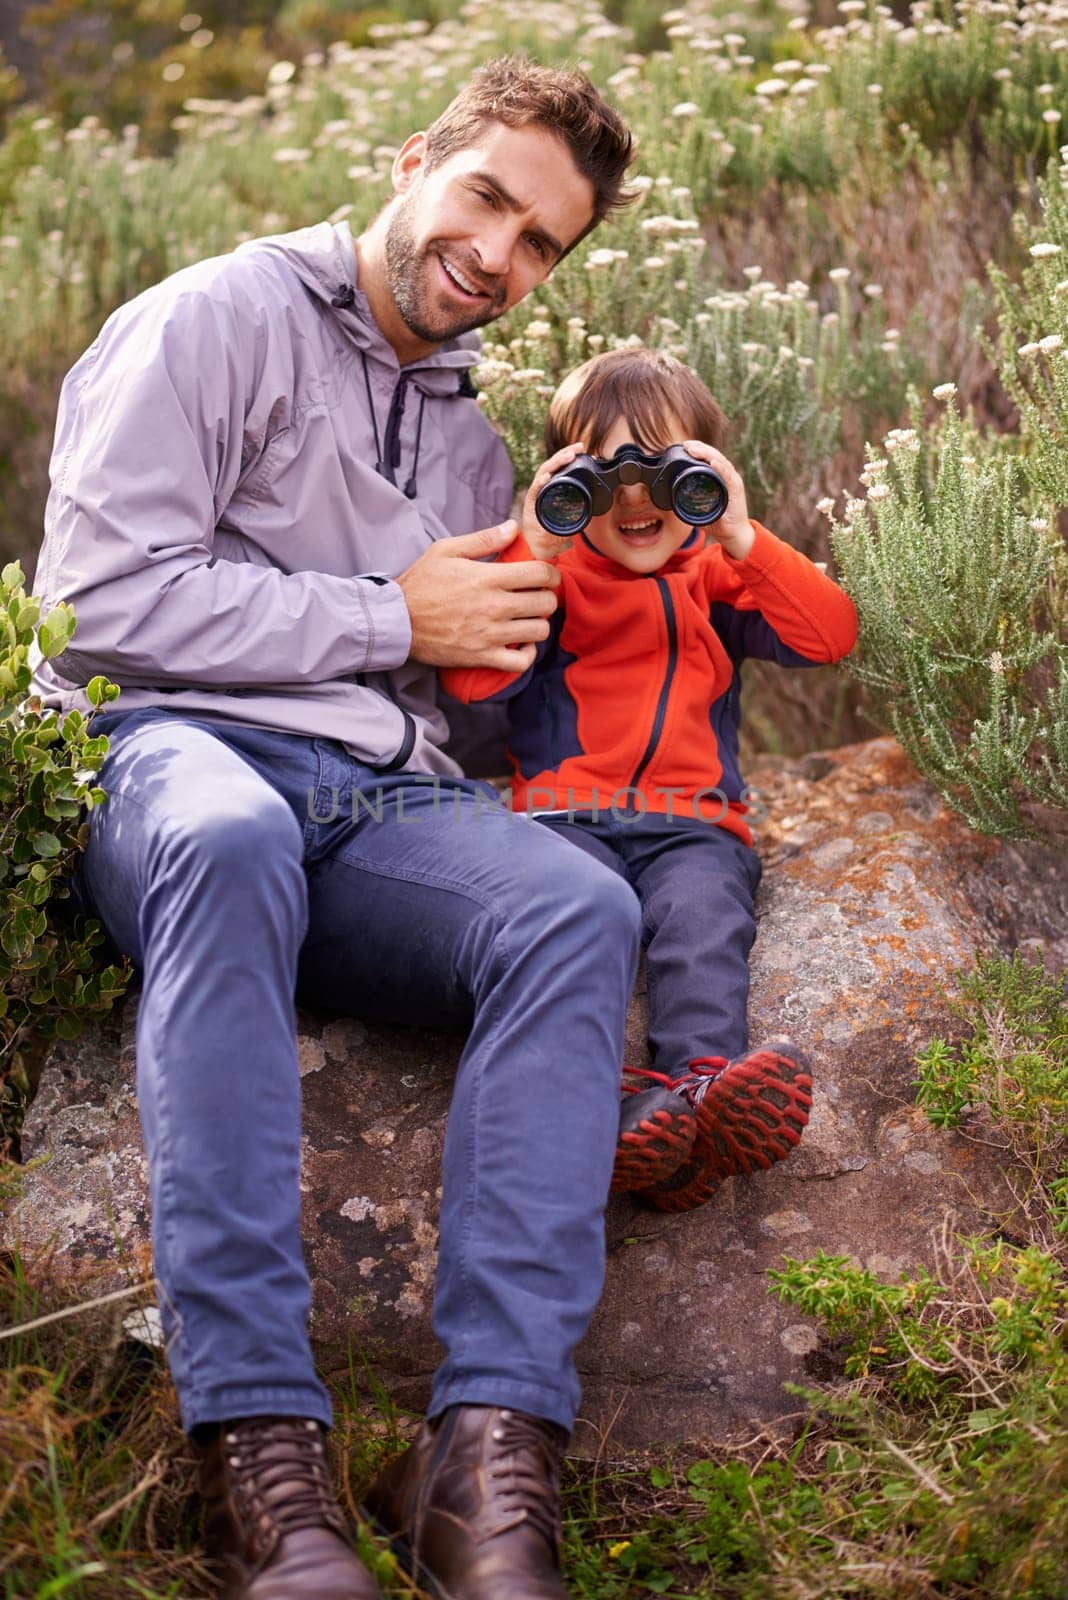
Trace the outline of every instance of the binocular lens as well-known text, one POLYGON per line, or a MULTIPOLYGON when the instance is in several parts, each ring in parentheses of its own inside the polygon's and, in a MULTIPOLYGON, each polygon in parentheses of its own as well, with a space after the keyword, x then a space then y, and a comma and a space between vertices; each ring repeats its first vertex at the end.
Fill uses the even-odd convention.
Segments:
POLYGON ((726 508, 727 496, 724 484, 718 474, 706 468, 694 468, 682 473, 673 486, 674 513, 683 521, 697 525, 705 525, 717 520, 726 508))
POLYGON ((564 481, 548 484, 539 495, 538 513, 553 532, 569 532, 581 528, 588 519, 591 504, 589 495, 580 484, 564 481))

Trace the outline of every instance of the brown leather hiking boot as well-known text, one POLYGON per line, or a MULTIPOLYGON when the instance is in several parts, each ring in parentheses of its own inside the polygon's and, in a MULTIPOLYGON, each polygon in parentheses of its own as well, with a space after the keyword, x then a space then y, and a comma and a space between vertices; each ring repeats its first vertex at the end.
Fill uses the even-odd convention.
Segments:
POLYGON ((559 1476, 567 1434, 553 1423, 509 1409, 462 1404, 448 1409, 422 1428, 410 1449, 381 1474, 366 1498, 370 1519, 390 1538, 398 1557, 414 1578, 443 1600, 568 1600, 560 1573, 559 1476))
POLYGON ((382 1600, 379 1587, 349 1545, 344 1518, 331 1488, 321 1424, 308 1419, 266 1416, 224 1423, 207 1443, 195 1445, 201 1459, 200 1486, 205 1502, 205 1541, 218 1583, 218 1600, 382 1600))

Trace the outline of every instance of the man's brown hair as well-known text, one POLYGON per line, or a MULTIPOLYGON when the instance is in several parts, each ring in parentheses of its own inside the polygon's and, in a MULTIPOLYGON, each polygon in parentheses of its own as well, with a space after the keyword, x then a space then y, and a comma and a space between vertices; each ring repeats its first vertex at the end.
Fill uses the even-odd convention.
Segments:
POLYGON ((560 383, 550 401, 545 427, 545 453, 548 458, 569 443, 583 440, 588 453, 597 454, 603 441, 620 415, 625 418, 636 442, 650 453, 692 437, 721 450, 726 430, 725 416, 704 381, 687 366, 668 353, 641 346, 630 346, 594 356, 568 374, 560 383), (683 426, 682 439, 668 438, 668 418, 674 415, 683 426))
POLYGON ((524 56, 503 56, 483 64, 426 131, 425 171, 431 171, 457 152, 475 143, 488 123, 497 121, 511 128, 540 123, 563 140, 579 173, 589 181, 594 191, 594 211, 590 223, 562 253, 562 259, 610 213, 624 208, 639 198, 640 191, 623 190, 624 173, 637 154, 630 132, 621 117, 606 103, 588 77, 577 70, 541 66, 524 56))

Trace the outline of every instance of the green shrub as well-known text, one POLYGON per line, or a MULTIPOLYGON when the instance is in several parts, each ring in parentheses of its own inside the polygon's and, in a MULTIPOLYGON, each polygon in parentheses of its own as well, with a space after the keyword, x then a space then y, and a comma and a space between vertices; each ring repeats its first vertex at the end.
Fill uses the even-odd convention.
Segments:
MULTIPOLYGON (((1015 837, 1059 830, 1068 802, 1068 571, 1064 546, 1051 528, 1051 508, 1037 506, 1021 458, 995 440, 984 438, 949 405, 941 425, 924 436, 917 428, 893 431, 885 440, 882 458, 869 449, 865 500, 849 500, 843 524, 831 515, 834 548, 842 581, 858 606, 861 632, 850 669, 866 684, 880 712, 924 777, 978 830, 1015 837)), ((953 385, 935 394, 950 399, 953 385)))
POLYGON ((918 1057, 917 1099, 935 1126, 956 1127, 979 1110, 994 1120, 1008 1147, 1027 1170, 1059 1233, 1068 1237, 1068 1007, 1063 980, 1051 978, 1040 963, 1028 964, 1018 952, 1011 961, 996 957, 981 958, 973 974, 960 974, 960 998, 952 1008, 971 1023, 971 1037, 956 1046, 936 1037, 918 1057))
MULTIPOLYGON (((81 918, 63 919, 61 902, 69 896, 66 879, 89 833, 83 814, 104 801, 104 793, 93 781, 109 747, 106 737, 91 735, 89 720, 72 710, 61 719, 29 694, 33 645, 47 658, 62 653, 76 628, 71 608, 60 604, 39 620, 39 601, 25 594, 23 574, 15 563, 0 571, 0 928, 0 1156, 18 1156, 18 1135, 25 1106, 33 1095, 44 1052, 51 1038, 76 1038, 87 1019, 106 1013, 123 991, 129 975, 128 966, 101 966, 92 952, 103 941, 98 922, 81 918)), ((99 677, 92 680, 87 691, 94 707, 116 698, 118 688, 99 677)))

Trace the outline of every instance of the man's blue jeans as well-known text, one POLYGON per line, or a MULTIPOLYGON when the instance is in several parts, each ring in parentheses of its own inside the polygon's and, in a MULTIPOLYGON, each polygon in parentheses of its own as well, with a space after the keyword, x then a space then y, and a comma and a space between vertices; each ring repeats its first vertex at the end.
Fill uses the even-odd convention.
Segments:
POLYGON ((152 710, 99 714, 93 726, 112 740, 99 780, 109 798, 93 814, 81 881, 115 944, 132 957, 143 978, 137 1026, 137 1089, 150 1169, 155 1263, 168 1350, 185 1426, 270 1412, 330 1419, 329 1398, 314 1370, 306 1329, 310 1290, 299 1239, 300 1094, 294 1004, 298 996, 369 1019, 469 1026, 446 1132, 434 1327, 447 1352, 434 1380, 430 1415, 455 1402, 507 1405, 572 1426, 580 1392, 572 1355, 602 1291, 604 1216, 617 1134, 623 1027, 641 938, 638 897, 615 873, 526 819, 505 811, 488 785, 363 767, 338 742, 152 710))

